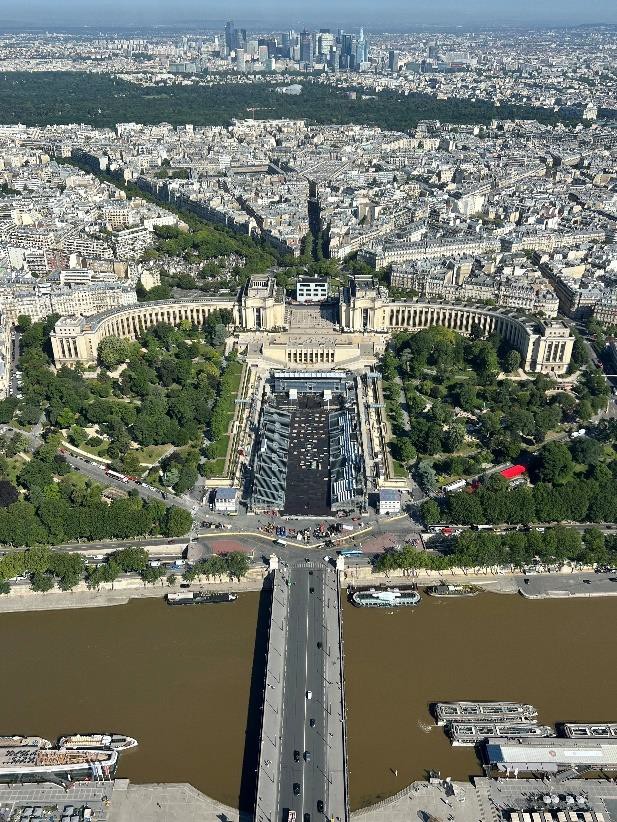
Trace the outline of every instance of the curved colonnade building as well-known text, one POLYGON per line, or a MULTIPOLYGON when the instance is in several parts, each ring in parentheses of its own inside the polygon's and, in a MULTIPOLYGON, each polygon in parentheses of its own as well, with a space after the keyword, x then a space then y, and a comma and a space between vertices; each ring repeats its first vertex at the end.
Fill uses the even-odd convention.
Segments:
POLYGON ((560 375, 566 372, 571 359, 574 340, 569 328, 563 322, 556 320, 541 321, 535 318, 527 317, 511 309, 490 308, 483 305, 436 302, 418 302, 414 300, 391 301, 386 289, 378 285, 369 277, 353 279, 343 291, 340 313, 340 322, 343 329, 381 332, 416 331, 437 325, 456 331, 465 336, 469 336, 474 328, 479 327, 485 336, 496 332, 509 341, 521 354, 521 367, 526 371, 560 375))
MULTIPOLYGON (((298 345, 312 350, 316 345, 332 340, 332 354, 325 362, 337 366, 337 348, 343 352, 344 346, 335 346, 334 340, 344 341, 347 333, 382 335, 404 330, 413 332, 439 324, 467 336, 478 326, 486 335, 496 332, 509 341, 521 354, 521 366, 527 371, 558 375, 565 373, 571 358, 574 339, 568 327, 560 321, 542 321, 522 316, 513 311, 474 305, 391 300, 386 289, 370 278, 358 277, 341 291, 339 306, 340 331, 326 332, 320 328, 299 343, 297 336, 289 340, 290 350, 284 358, 292 367, 315 365, 314 357, 298 357, 298 345)), ((184 320, 201 326, 214 310, 230 309, 236 327, 246 331, 280 331, 285 328, 285 298, 272 277, 251 278, 237 297, 221 297, 141 303, 112 310, 90 317, 62 317, 56 324, 51 339, 56 366, 96 363, 98 343, 109 335, 134 340, 159 322, 178 326, 184 320)))

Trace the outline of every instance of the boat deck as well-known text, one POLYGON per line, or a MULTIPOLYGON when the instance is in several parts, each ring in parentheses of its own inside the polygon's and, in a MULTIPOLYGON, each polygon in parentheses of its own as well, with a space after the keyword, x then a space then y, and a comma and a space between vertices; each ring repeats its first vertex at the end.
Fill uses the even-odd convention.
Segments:
POLYGON ((470 721, 475 719, 485 721, 508 721, 531 722, 537 715, 537 710, 531 705, 509 702, 454 702, 450 703, 436 703, 435 708, 435 714, 438 726, 448 722, 452 722, 457 720, 470 721))
POLYGON ((617 723, 565 723, 563 727, 566 737, 571 738, 617 738, 617 723))
POLYGON ((28 748, 32 747, 39 748, 49 748, 52 746, 50 741, 41 737, 19 736, 11 736, 13 737, 2 736, 0 739, 0 748, 28 748))
POLYGON ((100 750, 47 749, 36 746, 21 746, 17 748, 0 748, 0 768, 39 767, 43 768, 47 767, 52 768, 65 765, 74 766, 82 763, 86 765, 93 762, 99 762, 104 765, 114 763, 116 756, 114 752, 107 750, 100 750))
POLYGON ((528 723, 504 722, 483 722, 478 723, 454 722, 448 724, 447 731, 453 745, 471 745, 490 737, 513 738, 525 738, 552 737, 556 735, 554 729, 549 726, 538 725, 534 722, 528 723))

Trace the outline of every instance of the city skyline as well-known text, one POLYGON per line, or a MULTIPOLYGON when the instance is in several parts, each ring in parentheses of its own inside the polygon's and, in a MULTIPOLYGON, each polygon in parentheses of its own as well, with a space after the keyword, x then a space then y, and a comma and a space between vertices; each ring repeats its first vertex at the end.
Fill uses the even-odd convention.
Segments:
POLYGON ((404 3, 399 0, 384 0, 376 11, 374 4, 365 0, 339 0, 334 11, 331 4, 318 0, 309 4, 302 0, 294 0, 283 9, 273 0, 266 0, 260 5, 258 18, 254 5, 242 0, 224 4, 210 4, 205 7, 194 0, 183 0, 171 7, 161 2, 148 3, 144 0, 135 0, 129 12, 118 0, 91 0, 85 3, 72 0, 53 3, 49 0, 30 0, 25 4, 10 0, 3 7, 0 25, 77 26, 87 25, 124 26, 142 25, 146 17, 150 25, 197 25, 215 28, 228 19, 239 18, 248 27, 263 28, 269 26, 283 28, 316 24, 343 26, 363 21, 366 26, 403 29, 431 26, 460 27, 485 27, 493 25, 548 25, 617 24, 617 5, 609 0, 597 0, 592 4, 585 4, 577 0, 553 0, 540 4, 525 0, 513 6, 504 2, 491 3, 484 0, 471 0, 463 7, 452 0, 442 0, 429 6, 416 2, 404 3))

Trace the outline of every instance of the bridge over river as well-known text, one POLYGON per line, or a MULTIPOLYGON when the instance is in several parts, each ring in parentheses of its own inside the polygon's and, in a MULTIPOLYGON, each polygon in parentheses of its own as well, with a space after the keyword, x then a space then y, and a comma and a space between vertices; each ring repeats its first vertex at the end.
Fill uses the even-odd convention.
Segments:
POLYGON ((325 820, 349 820, 346 745, 346 735, 340 595, 337 572, 332 566, 316 562, 306 562, 272 571, 272 601, 270 618, 267 668, 264 686, 260 755, 255 808, 255 822, 275 822, 325 820))

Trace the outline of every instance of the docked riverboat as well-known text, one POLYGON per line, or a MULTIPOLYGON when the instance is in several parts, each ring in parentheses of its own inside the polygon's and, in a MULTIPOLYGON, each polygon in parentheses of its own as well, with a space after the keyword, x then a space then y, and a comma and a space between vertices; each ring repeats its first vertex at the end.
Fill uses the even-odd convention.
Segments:
POLYGON ((478 588, 471 585, 451 584, 442 581, 440 584, 426 587, 426 591, 429 596, 446 598, 447 597, 457 598, 462 597, 475 597, 479 592, 478 588))
POLYGON ((435 703, 434 712, 438 726, 458 720, 465 721, 477 720, 490 721, 505 721, 532 722, 537 715, 537 711, 532 705, 510 702, 472 702, 464 701, 458 702, 435 703))
POLYGON ((421 597, 417 591, 411 589, 407 590, 400 590, 396 588, 388 589, 376 589, 375 588, 358 590, 353 593, 351 597, 351 603, 359 607, 388 608, 415 606, 420 603, 421 597))
POLYGON ((8 747, 13 748, 37 746, 42 749, 52 747, 52 743, 50 741, 40 737, 34 737, 15 735, 13 736, 0 736, 0 748, 4 748, 8 747))
POLYGON ((533 723, 499 722, 482 721, 474 722, 455 722, 448 723, 447 732, 453 746, 473 746, 487 738, 494 737, 518 739, 529 738, 543 738, 555 736, 555 732, 552 727, 539 725, 533 723))
POLYGON ((58 744, 59 748, 74 749, 108 749, 120 752, 136 747, 139 743, 134 738, 119 734, 76 734, 67 736, 60 737, 58 744))
POLYGON ((203 604, 215 604, 228 603, 237 600, 237 595, 232 593, 222 592, 205 592, 183 591, 175 593, 168 593, 166 596, 168 604, 173 606, 203 604))
POLYGON ((617 738, 617 723, 595 723, 591 724, 585 723, 563 723, 563 730, 566 737, 574 739, 590 738, 601 739, 613 739, 617 738))
POLYGON ((47 742, 34 737, 13 745, 0 746, 0 782, 37 782, 52 779, 57 779, 70 781, 112 778, 117 764, 118 752, 114 750, 108 750, 53 748, 41 743, 47 742))

